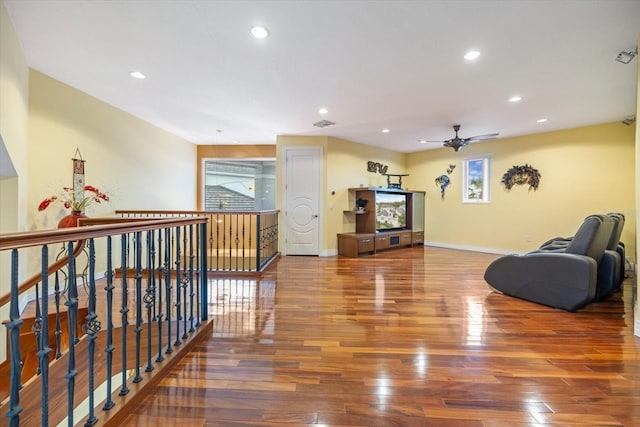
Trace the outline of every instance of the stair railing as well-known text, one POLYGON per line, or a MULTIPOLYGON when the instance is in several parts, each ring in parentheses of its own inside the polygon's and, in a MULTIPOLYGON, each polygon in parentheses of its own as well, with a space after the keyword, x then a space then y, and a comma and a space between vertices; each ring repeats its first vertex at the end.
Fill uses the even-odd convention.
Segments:
MULTIPOLYGON (((61 421, 72 427, 79 421, 75 414, 81 408, 84 414, 79 422, 89 426, 98 423, 116 425, 123 419, 127 407, 135 401, 132 395, 157 382, 162 375, 208 326, 207 255, 207 217, 134 220, 118 218, 82 220, 82 224, 102 224, 66 229, 0 235, 0 252, 9 254, 10 262, 8 280, 9 293, 0 294, 0 308, 8 305, 9 318, 4 322, 8 332, 8 357, 0 377, 0 425, 58 425, 61 421), (35 258, 41 271, 20 283, 20 265, 23 260, 33 263, 35 258), (30 365, 28 347, 35 347, 31 358, 37 358, 35 374, 25 379, 24 370, 30 365), (50 259, 61 245, 63 257, 50 264, 50 259), (26 302, 26 310, 21 310, 20 304, 26 302), (31 323, 30 331, 21 331, 31 323), (84 291, 79 292, 79 281, 84 291)), ((0 290, 7 290, 7 283, 1 283, 0 290)))
POLYGON ((278 210, 252 211, 232 211, 228 210, 210 211, 152 210, 117 210, 115 214, 125 218, 163 218, 201 216, 209 218, 209 227, 207 239, 208 265, 209 271, 220 273, 255 273, 263 271, 278 256, 278 210))

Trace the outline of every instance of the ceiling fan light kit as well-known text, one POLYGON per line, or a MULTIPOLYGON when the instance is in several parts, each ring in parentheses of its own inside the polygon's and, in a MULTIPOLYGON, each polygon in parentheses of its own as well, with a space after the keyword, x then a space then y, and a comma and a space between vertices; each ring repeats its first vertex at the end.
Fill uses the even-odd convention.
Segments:
POLYGON ((495 133, 480 135, 475 136, 466 138, 461 138, 458 136, 458 132, 461 126, 457 124, 453 126, 455 134, 454 138, 448 140, 440 141, 426 141, 429 142, 440 142, 444 144, 442 146, 452 148, 457 152, 463 147, 467 146, 472 142, 487 140, 496 138, 500 133, 495 133))

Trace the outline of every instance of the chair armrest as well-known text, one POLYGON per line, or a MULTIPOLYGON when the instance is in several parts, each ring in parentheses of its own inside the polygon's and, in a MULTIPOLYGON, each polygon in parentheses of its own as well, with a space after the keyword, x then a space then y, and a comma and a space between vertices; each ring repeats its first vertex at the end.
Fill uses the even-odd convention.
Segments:
POLYGON ((538 251, 522 255, 510 255, 497 259, 490 264, 485 272, 484 278, 491 287, 505 294, 534 302, 569 311, 574 311, 584 306, 593 300, 596 292, 597 262, 591 258, 586 256, 557 252, 538 251))

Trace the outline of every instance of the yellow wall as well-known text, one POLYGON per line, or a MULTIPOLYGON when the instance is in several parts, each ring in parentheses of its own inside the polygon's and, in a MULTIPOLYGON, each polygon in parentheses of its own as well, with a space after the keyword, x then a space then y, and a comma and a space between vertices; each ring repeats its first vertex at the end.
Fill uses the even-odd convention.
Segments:
MULTIPOLYGON (((26 230, 28 171, 28 68, 12 25, 5 9, 4 4, 0 2, 0 133, 4 142, 3 163, 11 166, 0 171, 0 234, 26 230)), ((3 251, 0 255, 0 296, 10 292, 10 278, 11 268, 9 251, 3 251)), ((8 307, 0 307, 0 319, 8 319, 8 307)), ((0 363, 6 359, 6 345, 0 345, 0 363)), ((19 265, 20 273, 24 276, 26 268, 26 261, 22 258, 19 265)), ((5 343, 6 328, 0 326, 0 343, 5 343)))
POLYGON ((29 74, 27 65, 12 25, 3 3, 0 3, 0 131, 9 159, 4 159, 14 166, 9 170, 0 170, 0 175, 3 181, 0 196, 2 203, 11 205, 11 212, 4 206, 0 220, 0 232, 24 230, 27 209, 26 200, 28 180, 28 82, 29 74), (14 199, 10 196, 19 195, 14 199))
POLYGON ((225 158, 234 159, 255 159, 276 158, 276 145, 199 145, 197 148, 197 174, 196 178, 197 192, 197 209, 202 210, 202 182, 203 174, 202 167, 204 159, 221 159, 225 158))
POLYGON ((72 186, 72 159, 78 147, 84 160, 86 183, 110 194, 111 203, 94 205, 87 209, 88 216, 106 216, 118 209, 195 209, 196 148, 193 144, 36 71, 31 71, 30 81, 29 164, 30 181, 29 190, 29 204, 32 220, 32 229, 54 228, 65 212, 56 206, 37 213, 37 206, 45 197, 59 193, 63 186, 72 186))
POLYGON ((499 252, 504 251, 525 252, 536 248, 544 241, 555 236, 571 236, 584 217, 592 213, 623 212, 627 222, 621 239, 627 243, 629 255, 633 256, 635 249, 635 203, 634 150, 635 128, 618 122, 606 124, 471 144, 457 153, 450 149, 432 150, 411 154, 408 159, 410 176, 408 181, 412 189, 422 187, 427 190, 425 240, 429 243, 499 252), (490 155, 491 204, 462 204, 462 160, 469 156, 490 155), (543 175, 537 191, 529 191, 527 186, 516 186, 508 192, 500 182, 503 175, 510 167, 529 163, 543 175), (446 172, 449 163, 457 166, 450 176, 451 182, 443 201, 433 179, 446 172))

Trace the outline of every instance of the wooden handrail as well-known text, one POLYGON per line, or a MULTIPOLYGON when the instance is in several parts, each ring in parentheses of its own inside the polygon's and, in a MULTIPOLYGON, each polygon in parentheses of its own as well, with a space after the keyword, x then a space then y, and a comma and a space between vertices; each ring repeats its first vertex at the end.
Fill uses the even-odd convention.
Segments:
POLYGON ((25 232, 0 234, 0 251, 35 246, 39 246, 78 240, 124 234, 141 231, 145 231, 175 226, 205 223, 209 220, 205 217, 185 217, 183 218, 142 219, 124 218, 106 218, 86 220, 81 220, 81 224, 92 223, 99 223, 105 225, 95 225, 72 228, 56 229, 34 232, 25 232))
POLYGON ((275 209, 271 210, 250 211, 234 210, 222 210, 200 211, 176 210, 116 210, 115 215, 225 215, 223 214, 232 215, 262 215, 275 213, 279 213, 279 210, 275 209))
MULTIPOLYGON (((151 230, 175 226, 205 223, 209 220, 204 217, 187 218, 150 219, 144 218, 92 218, 80 220, 80 227, 30 232, 12 233, 0 235, 0 250, 8 250, 33 246, 39 246, 76 241, 72 256, 76 258, 83 250, 87 239, 151 230), (85 224, 99 224, 85 226, 85 224)), ((21 294, 28 290, 41 281, 42 273, 36 273, 19 285, 17 293, 21 294)), ((48 275, 53 274, 68 263, 69 255, 67 255, 48 266, 48 275)), ((11 292, 0 296, 0 307, 9 302, 11 297, 11 292)))

